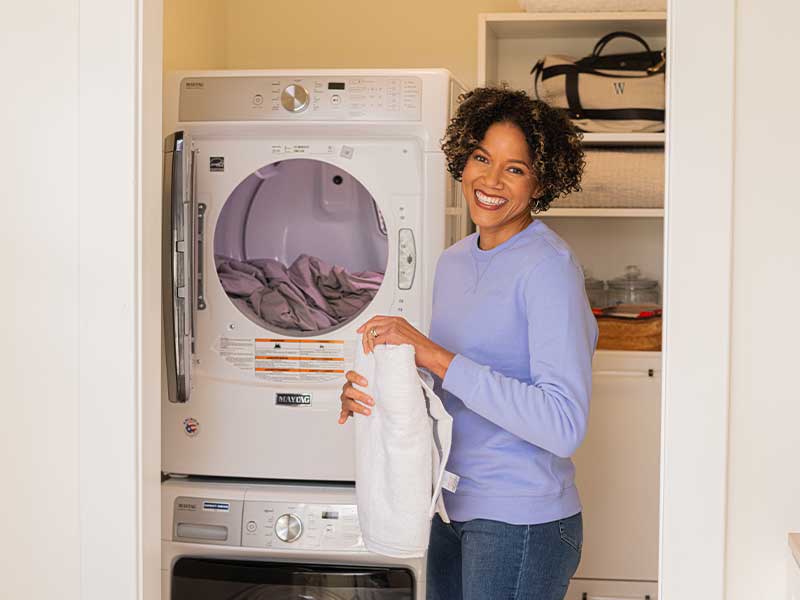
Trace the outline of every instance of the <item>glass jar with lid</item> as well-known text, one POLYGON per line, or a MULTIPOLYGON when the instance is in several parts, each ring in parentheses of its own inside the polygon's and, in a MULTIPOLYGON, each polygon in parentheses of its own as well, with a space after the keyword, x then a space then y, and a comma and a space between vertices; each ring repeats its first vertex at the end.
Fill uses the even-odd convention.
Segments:
POLYGON ((660 304, 660 294, 658 281, 642 277, 638 265, 627 265, 623 276, 608 280, 607 300, 609 305, 626 304, 660 304))
POLYGON ((605 282, 592 277, 590 272, 588 269, 584 269, 584 278, 586 294, 591 308, 604 308, 608 305, 605 286, 605 282))

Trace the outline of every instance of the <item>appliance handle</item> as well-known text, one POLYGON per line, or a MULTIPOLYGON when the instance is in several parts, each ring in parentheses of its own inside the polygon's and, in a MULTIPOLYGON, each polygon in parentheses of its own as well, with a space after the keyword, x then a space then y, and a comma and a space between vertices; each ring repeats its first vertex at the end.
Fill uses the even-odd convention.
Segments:
POLYGON ((650 378, 655 377, 657 371, 653 369, 649 369, 645 370, 592 370, 593 376, 624 377, 633 378, 650 378))
POLYGON ((190 523, 184 523, 182 522, 177 524, 176 531, 177 538, 182 539, 204 540, 213 541, 226 541, 228 538, 228 528, 220 525, 214 525, 190 523))
POLYGON ((162 311, 168 394, 169 401, 175 403, 188 402, 190 394, 190 377, 194 322, 194 312, 192 307, 194 268, 194 241, 193 180, 193 161, 186 156, 184 132, 175 132, 165 138, 163 170, 162 223, 162 311))

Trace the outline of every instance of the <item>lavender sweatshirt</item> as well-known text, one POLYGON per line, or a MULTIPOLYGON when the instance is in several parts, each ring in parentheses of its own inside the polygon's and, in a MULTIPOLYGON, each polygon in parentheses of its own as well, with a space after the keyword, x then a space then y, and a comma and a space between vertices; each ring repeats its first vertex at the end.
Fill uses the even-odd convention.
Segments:
POLYGON ((538 524, 571 516, 581 510, 570 457, 582 442, 588 422, 592 356, 597 340, 597 325, 586 298, 582 271, 565 242, 539 220, 502 244, 486 252, 479 248, 477 233, 467 237, 443 252, 436 270, 430 338, 456 355, 437 389, 453 419, 453 442, 447 470, 461 477, 456 493, 444 492, 449 518, 459 521, 481 518, 516 524, 538 524))

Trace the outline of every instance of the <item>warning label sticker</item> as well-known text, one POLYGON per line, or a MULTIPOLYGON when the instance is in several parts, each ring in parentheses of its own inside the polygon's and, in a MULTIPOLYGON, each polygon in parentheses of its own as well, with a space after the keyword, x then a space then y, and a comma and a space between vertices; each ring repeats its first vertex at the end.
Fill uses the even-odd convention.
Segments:
POLYGON ((226 362, 239 369, 252 372, 254 365, 254 340, 251 338, 236 338, 220 337, 217 345, 215 349, 226 362))
POLYGON ((343 340, 309 340, 305 339, 257 338, 255 342, 254 372, 258 378, 281 382, 310 381, 323 381, 340 378, 345 372, 345 345, 343 340))

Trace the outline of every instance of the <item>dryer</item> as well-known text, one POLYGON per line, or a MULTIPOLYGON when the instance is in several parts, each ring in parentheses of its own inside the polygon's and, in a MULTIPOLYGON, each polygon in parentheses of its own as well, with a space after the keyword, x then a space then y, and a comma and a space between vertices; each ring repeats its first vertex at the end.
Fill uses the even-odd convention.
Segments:
POLYGON ((370 600, 423 600, 425 596, 425 559, 389 559, 369 552, 364 547, 359 527, 354 488, 352 484, 294 485, 211 481, 169 480, 162 485, 162 599, 167 600, 257 600, 265 599, 370 600))
POLYGON ((375 314, 402 315, 423 332, 428 330, 434 268, 442 249, 468 233, 468 216, 458 187, 449 176, 439 143, 462 88, 445 70, 327 70, 323 71, 227 71, 175 73, 169 77, 164 155, 163 308, 166 385, 162 405, 163 470, 168 473, 284 480, 353 481, 354 473, 352 424, 337 425, 344 372, 351 367, 358 326, 375 314))

